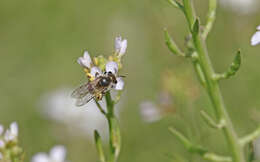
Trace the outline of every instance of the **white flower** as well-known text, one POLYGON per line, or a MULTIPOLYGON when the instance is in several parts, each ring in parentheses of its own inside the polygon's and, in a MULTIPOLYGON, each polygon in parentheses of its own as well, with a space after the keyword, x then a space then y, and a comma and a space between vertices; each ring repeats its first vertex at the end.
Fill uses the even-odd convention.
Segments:
POLYGON ((115 78, 117 79, 117 83, 115 87, 116 90, 123 90, 124 86, 124 82, 122 78, 120 77, 115 78))
POLYGON ((80 65, 86 68, 90 69, 92 64, 92 60, 88 52, 89 51, 85 51, 83 55, 83 57, 79 57, 77 61, 80 65))
POLYGON ((220 0, 220 4, 228 9, 232 9, 231 10, 240 14, 249 14, 254 12, 258 10, 259 6, 258 4, 259 4, 258 0, 220 0))
MULTIPOLYGON (((69 88, 63 88, 44 94, 40 99, 40 110, 42 114, 46 117, 50 119, 58 122, 64 125, 69 134, 73 136, 83 136, 89 138, 89 140, 93 141, 93 133, 95 129, 103 136, 108 140, 108 131, 106 118, 104 116, 99 110, 94 100, 91 100, 88 104, 86 109, 76 107, 74 102, 70 96, 73 89, 69 88)), ((117 104, 115 109, 118 116, 120 109, 120 104, 121 103, 117 104)), ((106 111, 106 104, 103 100, 99 102, 106 111)))
POLYGON ((3 133, 4 131, 4 126, 0 124, 0 137, 3 133))
POLYGON ((18 136, 18 124, 15 122, 13 122, 10 124, 10 128, 7 130, 6 131, 4 137, 5 141, 7 141, 7 142, 15 140, 18 136))
POLYGON ((113 72, 111 73, 116 74, 118 70, 118 66, 116 62, 112 61, 108 61, 110 62, 107 62, 106 67, 106 72, 113 72))
MULTIPOLYGON (((118 69, 118 65, 117 63, 113 61, 109 61, 106 65, 106 72, 108 73, 110 72, 114 74, 115 75, 117 75, 118 69)), ((116 90, 123 90, 124 85, 124 81, 123 81, 122 77, 116 77, 117 83, 112 87, 116 90)))
POLYGON ((4 148, 5 146, 5 142, 2 140, 0 140, 0 148, 4 148))
POLYGON ((115 39, 115 52, 119 54, 119 56, 123 56, 125 54, 127 46, 127 40, 126 39, 122 40, 121 36, 117 37, 115 39))
POLYGON ((95 66, 91 68, 90 74, 95 78, 102 74, 102 71, 97 67, 95 66))
POLYGON ((251 40, 251 44, 252 46, 256 46, 256 45, 260 44, 260 24, 257 28, 257 32, 252 36, 251 40))
POLYGON ((66 160, 65 161, 66 155, 66 148, 63 146, 57 146, 53 147, 50 151, 49 155, 45 153, 39 153, 34 156, 33 157, 31 161, 32 162, 65 162, 66 160))
POLYGON ((140 110, 142 119, 147 122, 152 123, 150 122, 155 122, 161 119, 161 116, 159 108, 154 104, 153 103, 149 101, 145 101, 140 104, 140 110))

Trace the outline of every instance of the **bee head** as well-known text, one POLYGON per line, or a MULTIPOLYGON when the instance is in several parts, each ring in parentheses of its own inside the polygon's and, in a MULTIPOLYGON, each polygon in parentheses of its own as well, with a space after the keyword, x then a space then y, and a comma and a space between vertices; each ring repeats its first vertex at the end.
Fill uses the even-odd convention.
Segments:
POLYGON ((99 82, 100 86, 106 87, 110 85, 111 81, 111 78, 109 77, 102 77, 99 82))
POLYGON ((110 77, 110 82, 114 83, 112 84, 117 84, 117 80, 115 74, 114 74, 110 71, 106 72, 104 72, 104 76, 108 77, 109 79, 110 77))

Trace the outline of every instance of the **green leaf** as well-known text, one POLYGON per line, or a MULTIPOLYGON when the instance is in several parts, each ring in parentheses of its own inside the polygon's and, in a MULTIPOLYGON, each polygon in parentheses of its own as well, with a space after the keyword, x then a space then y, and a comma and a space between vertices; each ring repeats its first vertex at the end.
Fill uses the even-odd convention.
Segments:
POLYGON ((173 128, 169 128, 170 132, 181 142, 188 151, 192 153, 196 153, 202 156, 203 155, 208 152, 207 150, 200 146, 192 144, 187 138, 178 131, 177 130, 173 128))
POLYGON ((243 147, 244 146, 249 143, 253 141, 259 137, 260 137, 260 125, 256 130, 249 134, 245 136, 240 139, 240 143, 243 147))
POLYGON ((228 79, 236 74, 240 68, 241 64, 241 54, 240 50, 239 50, 236 55, 232 63, 226 72, 221 74, 216 74, 212 77, 216 80, 224 79, 228 79))
POLYGON ((221 156, 217 155, 213 153, 206 153, 203 157, 204 159, 217 162, 232 162, 232 158, 231 157, 221 156))
POLYGON ((184 8, 182 4, 175 0, 168 0, 169 3, 176 8, 178 8, 182 10, 183 12, 184 10, 184 8))
POLYGON ((206 113, 207 112, 201 111, 201 115, 205 122, 212 128, 220 129, 224 127, 225 125, 225 120, 222 119, 222 121, 221 119, 219 123, 217 123, 213 120, 215 119, 210 118, 212 117, 210 116, 206 113))
POLYGON ((168 48, 172 53, 177 55, 180 56, 185 56, 185 54, 179 49, 177 45, 174 41, 170 36, 166 28, 165 30, 164 28, 165 42, 168 48))
POLYGON ((228 78, 235 75, 238 70, 240 69, 241 63, 241 54, 240 50, 239 50, 236 55, 234 59, 227 72, 227 78, 228 78))
POLYGON ((99 134, 97 130, 95 130, 94 133, 95 142, 97 150, 99 156, 100 162, 106 162, 104 152, 102 146, 102 142, 99 134))
POLYGON ((192 31, 193 35, 196 36, 199 34, 200 27, 200 23, 198 19, 197 18, 193 26, 192 31))

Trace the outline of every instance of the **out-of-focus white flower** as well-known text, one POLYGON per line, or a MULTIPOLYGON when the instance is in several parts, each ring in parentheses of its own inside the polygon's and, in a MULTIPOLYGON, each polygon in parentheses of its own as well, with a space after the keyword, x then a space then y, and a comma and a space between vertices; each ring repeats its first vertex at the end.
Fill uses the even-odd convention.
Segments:
POLYGON ((18 135, 18 124, 15 122, 14 122, 10 124, 10 128, 7 130, 6 131, 4 137, 5 141, 10 142, 8 141, 12 141, 16 139, 17 139, 18 135))
POLYGON ((2 140, 0 140, 0 148, 4 148, 5 146, 5 142, 2 140))
POLYGON ((220 4, 226 8, 231 10, 240 14, 247 14, 255 12, 259 7, 258 3, 259 4, 258 0, 220 0, 220 4))
POLYGON ((127 40, 125 39, 122 40, 121 36, 117 37, 115 39, 115 52, 118 53, 118 54, 120 57, 124 55, 126 51, 127 47, 127 40))
POLYGON ((153 103, 149 101, 145 101, 140 104, 140 110, 142 119, 147 122, 155 122, 161 119, 161 114, 159 108, 153 103))
POLYGON ((56 146, 54 147, 50 150, 50 151, 49 155, 45 153, 39 153, 33 156, 31 162, 66 162, 66 148, 63 146, 56 146))
MULTIPOLYGON (((70 95, 73 90, 69 88, 62 88, 55 91, 46 94, 41 97, 40 102, 41 109, 40 110, 46 117, 53 120, 65 125, 68 129, 70 134, 76 136, 85 136, 93 141, 93 133, 95 129, 101 134, 103 134, 106 138, 108 135, 107 122, 103 114, 99 110, 94 100, 92 100, 87 104, 87 108, 82 108, 76 107, 74 102, 70 96, 70 95)), ((106 108, 104 100, 100 101, 99 102, 104 109, 106 108)), ((118 107, 116 106, 115 110, 119 115, 119 104, 118 107)))
POLYGON ((90 69, 91 68, 92 60, 88 52, 89 51, 85 51, 83 55, 83 57, 79 57, 77 61, 80 65, 86 68, 90 69))
POLYGON ((0 154, 0 160, 4 159, 3 158, 3 156, 1 152, 0 154))
POLYGON ((260 24, 257 28, 257 29, 256 33, 252 36, 251 40, 251 44, 252 46, 256 46, 256 45, 260 44, 260 24))

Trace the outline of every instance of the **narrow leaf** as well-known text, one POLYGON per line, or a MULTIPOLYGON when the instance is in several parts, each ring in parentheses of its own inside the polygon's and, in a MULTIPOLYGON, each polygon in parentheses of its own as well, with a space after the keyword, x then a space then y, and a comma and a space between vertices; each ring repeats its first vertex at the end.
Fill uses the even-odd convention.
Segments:
POLYGON ((241 65, 241 54, 240 50, 239 50, 236 55, 231 65, 230 64, 230 68, 228 70, 227 74, 227 78, 228 78, 235 75, 236 73, 239 69, 241 65))
POLYGON ((194 36, 197 36, 199 33, 200 24, 198 19, 197 18, 193 26, 192 31, 194 36))
POLYGON ((169 127, 170 132, 175 136, 176 136, 178 140, 182 143, 187 150, 192 153, 196 153, 200 155, 203 155, 208 152, 207 150, 200 146, 192 144, 187 138, 178 131, 176 129, 170 128, 169 127))
POLYGON ((105 159, 105 157, 104 152, 102 146, 102 142, 99 134, 97 130, 95 130, 94 133, 95 142, 96 146, 100 161, 103 162, 107 161, 105 159))
POLYGON ((251 133, 240 139, 240 143, 243 147, 244 146, 249 143, 251 142, 260 136, 260 125, 255 131, 251 133))
POLYGON ((185 55, 178 47, 174 41, 170 36, 167 30, 168 29, 164 29, 165 41, 166 44, 169 49, 172 53, 177 55, 180 56, 185 56, 185 55))
POLYGON ((224 127, 225 125, 225 120, 221 119, 219 123, 215 122, 214 119, 211 119, 213 118, 206 113, 207 112, 201 111, 201 115, 204 120, 211 128, 220 129, 224 127))
POLYGON ((220 156, 213 153, 206 153, 203 157, 204 159, 217 162, 232 162, 232 158, 230 157, 220 156))
POLYGON ((169 3, 176 8, 178 8, 182 10, 183 12, 184 10, 184 8, 182 4, 175 0, 168 0, 169 3))

